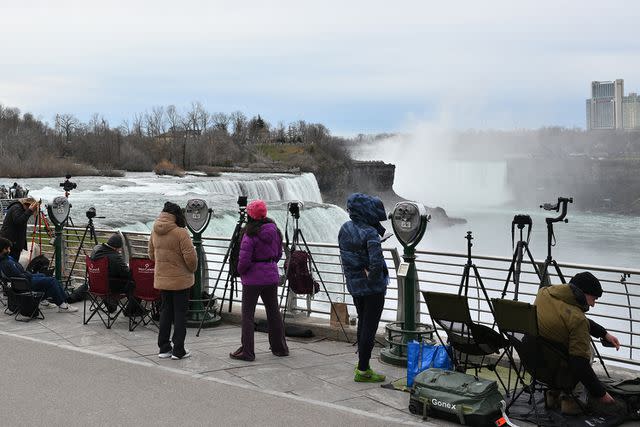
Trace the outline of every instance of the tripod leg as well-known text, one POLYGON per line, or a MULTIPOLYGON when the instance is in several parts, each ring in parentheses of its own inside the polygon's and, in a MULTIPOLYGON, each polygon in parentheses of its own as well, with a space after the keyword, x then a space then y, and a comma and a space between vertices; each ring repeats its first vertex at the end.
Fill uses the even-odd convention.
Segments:
POLYGON ((226 281, 225 282, 225 286, 223 291, 223 295, 221 301, 219 312, 220 317, 222 314, 223 309, 224 301, 226 297, 226 293, 228 289, 230 277, 228 274, 226 281))
POLYGON ((458 291, 458 295, 461 296, 464 290, 464 295, 467 296, 468 289, 468 285, 469 281, 468 282, 469 270, 469 266, 467 263, 464 268, 459 287, 458 291))
POLYGON ((530 261, 534 269, 534 270, 538 277, 538 280, 542 280, 542 278, 540 270, 533 257, 530 250, 529 249, 528 245, 525 245, 524 247, 530 261))
POLYGON ((554 266, 558 276, 562 284, 566 284, 566 280, 560 269, 560 268, 556 260, 553 260, 552 262, 554 266))
POLYGON ((70 285, 71 277, 72 276, 81 250, 82 250, 86 236, 89 230, 89 224, 88 224, 84 231, 77 250, 70 270, 64 287, 65 291, 67 291, 70 285))
POLYGON ((549 286, 551 282, 549 273, 548 272, 548 268, 551 261, 548 259, 546 259, 542 269, 541 274, 540 287, 549 286))
POLYGON ((516 248, 516 252, 514 252, 510 266, 508 271, 508 275, 505 282, 501 296, 502 299, 504 299, 506 295, 511 277, 514 272, 514 268, 516 263, 517 257, 517 250, 516 248))
POLYGON ((521 269, 522 262, 523 258, 523 243, 521 240, 517 245, 517 258, 514 273, 514 300, 518 301, 519 288, 521 269))
POLYGON ((477 279, 479 286, 483 294, 493 317, 495 320, 495 315, 492 303, 488 295, 488 293, 484 285, 481 277, 477 268, 475 264, 473 265, 472 265, 476 279, 477 279))

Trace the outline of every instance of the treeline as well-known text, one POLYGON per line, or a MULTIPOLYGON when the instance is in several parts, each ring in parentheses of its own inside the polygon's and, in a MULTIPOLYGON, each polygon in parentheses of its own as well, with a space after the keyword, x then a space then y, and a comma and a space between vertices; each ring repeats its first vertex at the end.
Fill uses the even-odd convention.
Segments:
POLYGON ((201 103, 195 102, 183 112, 172 105, 155 107, 148 111, 136 115, 113 127, 104 116, 95 113, 87 123, 70 114, 56 114, 51 125, 35 117, 30 113, 21 113, 19 109, 0 105, 0 175, 17 177, 34 176, 57 176, 62 173, 93 174, 111 170, 150 171, 161 161, 170 162, 187 171, 202 166, 225 166, 278 165, 321 173, 333 166, 350 162, 344 139, 332 136, 323 124, 308 123, 302 120, 287 124, 281 123, 273 125, 258 115, 250 117, 239 111, 228 113, 209 113, 201 103), (295 150, 274 150, 274 146, 296 146, 295 150))

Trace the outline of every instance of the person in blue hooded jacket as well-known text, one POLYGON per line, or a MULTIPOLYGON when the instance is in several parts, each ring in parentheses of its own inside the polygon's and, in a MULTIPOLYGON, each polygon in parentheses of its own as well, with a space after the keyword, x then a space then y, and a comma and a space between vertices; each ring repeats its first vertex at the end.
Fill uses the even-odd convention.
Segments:
POLYGON ((352 296, 358 317, 357 335, 359 360, 355 372, 354 381, 359 382, 380 382, 385 380, 385 376, 377 373, 372 370, 369 364, 375 340, 375 336, 384 306, 386 290, 389 280, 389 275, 382 251, 381 239, 386 229, 379 223, 386 220, 387 216, 382 202, 379 198, 360 193, 354 193, 347 198, 347 208, 351 220, 342 225, 338 237, 341 260, 348 290, 352 296))

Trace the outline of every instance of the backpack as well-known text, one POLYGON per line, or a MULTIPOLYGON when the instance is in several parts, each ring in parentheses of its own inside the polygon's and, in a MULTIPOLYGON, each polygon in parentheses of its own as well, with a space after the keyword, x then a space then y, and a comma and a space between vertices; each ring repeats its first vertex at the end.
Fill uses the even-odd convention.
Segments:
POLYGON ((50 261, 45 255, 41 254, 33 258, 27 266, 26 270, 31 273, 41 273, 47 275, 51 275, 50 261))
POLYGON ((295 294, 316 294, 319 290, 319 285, 313 278, 311 271, 311 259, 308 252, 300 250, 292 250, 288 258, 285 262, 286 279, 288 279, 289 287, 295 294))
POLYGON ((234 240, 232 237, 231 248, 228 261, 229 263, 229 273, 230 277, 240 277, 240 273, 238 271, 238 265, 240 253, 241 242, 244 235, 244 227, 238 231, 240 232, 234 240))
POLYGON ((624 402, 627 408, 626 414, 624 414, 628 420, 640 420, 640 377, 635 377, 637 378, 622 380, 617 380, 610 378, 599 378, 606 391, 615 399, 624 402))

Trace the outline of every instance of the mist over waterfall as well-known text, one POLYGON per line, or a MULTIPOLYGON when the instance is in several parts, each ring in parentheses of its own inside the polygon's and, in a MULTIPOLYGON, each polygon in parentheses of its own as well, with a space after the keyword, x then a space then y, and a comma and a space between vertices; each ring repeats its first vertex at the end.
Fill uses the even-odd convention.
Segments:
POLYGON ((495 160, 496 156, 488 156, 482 157, 467 155, 464 151, 455 151, 461 147, 455 133, 433 123, 417 123, 405 134, 400 134, 386 139, 356 147, 352 153, 353 157, 363 160, 382 160, 396 165, 395 174, 394 191, 400 196, 421 202, 429 206, 440 206, 448 210, 458 208, 502 206, 513 199, 507 184, 507 163, 503 160, 495 160))
MULTIPOLYGON (((151 173, 128 173, 123 177, 110 178, 102 177, 72 177, 78 188, 71 192, 69 199, 72 205, 71 216, 75 224, 83 226, 86 222, 85 212, 91 207, 95 207, 98 215, 106 218, 95 218, 96 228, 113 228, 134 231, 149 231, 156 217, 161 211, 165 201, 171 201, 185 207, 187 200, 195 198, 204 199, 213 210, 213 216, 205 235, 212 236, 229 237, 238 219, 238 209, 237 200, 239 195, 246 195, 249 200, 262 199, 266 201, 270 215, 283 231, 289 214, 288 203, 292 201, 302 201, 301 215, 299 225, 308 241, 323 242, 336 242, 338 230, 342 223, 348 219, 347 213, 340 207, 324 203, 316 179, 313 174, 225 173, 217 177, 209 177, 188 175, 182 178, 155 175, 151 173)), ((32 178, 19 181, 30 189, 30 195, 48 202, 63 194, 56 179, 32 178)))

